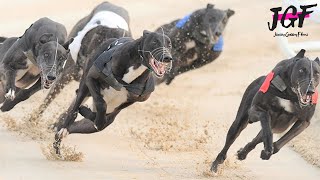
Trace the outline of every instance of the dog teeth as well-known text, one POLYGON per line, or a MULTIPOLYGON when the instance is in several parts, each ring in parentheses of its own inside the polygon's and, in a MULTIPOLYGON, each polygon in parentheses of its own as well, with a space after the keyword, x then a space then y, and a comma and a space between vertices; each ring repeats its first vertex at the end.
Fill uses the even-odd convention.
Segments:
POLYGON ((13 100, 15 97, 15 91, 13 89, 9 89, 8 93, 5 94, 5 98, 8 99, 13 100))

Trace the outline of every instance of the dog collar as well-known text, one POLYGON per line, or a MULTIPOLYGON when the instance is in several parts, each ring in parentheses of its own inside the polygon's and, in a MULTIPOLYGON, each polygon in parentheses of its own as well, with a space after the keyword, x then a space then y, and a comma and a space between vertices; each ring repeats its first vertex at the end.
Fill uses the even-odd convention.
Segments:
MULTIPOLYGON (((265 93, 269 91, 272 94, 279 97, 290 100, 296 100, 296 98, 292 98, 292 97, 283 93, 287 88, 287 87, 282 79, 279 75, 277 75, 274 77, 275 74, 272 70, 266 77, 263 83, 260 87, 259 91, 263 93, 265 93), (274 90, 270 89, 270 85, 272 84, 276 89, 277 90, 274 90)), ((318 95, 318 91, 316 91, 312 96, 311 104, 317 104, 318 95)))
POLYGON ((212 51, 222 51, 223 50, 224 42, 223 36, 221 36, 223 35, 219 36, 219 38, 217 42, 218 43, 215 43, 212 47, 212 51))
POLYGON ((189 20, 191 16, 191 14, 189 14, 187 15, 181 19, 176 23, 176 27, 180 29, 182 29, 184 26, 189 20))

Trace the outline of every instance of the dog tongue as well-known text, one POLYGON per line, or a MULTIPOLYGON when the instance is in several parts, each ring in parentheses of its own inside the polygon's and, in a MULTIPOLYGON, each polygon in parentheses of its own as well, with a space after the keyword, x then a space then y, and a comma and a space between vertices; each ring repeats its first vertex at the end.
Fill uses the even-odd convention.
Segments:
POLYGON ((164 74, 165 70, 165 65, 163 63, 159 63, 158 68, 158 69, 160 73, 160 74, 164 74))
POLYGON ((310 102, 312 97, 311 95, 304 95, 303 97, 303 101, 306 103, 310 102))
POLYGON ((156 61, 155 60, 155 64, 157 68, 158 74, 162 74, 161 75, 165 73, 165 67, 166 67, 163 63, 156 61))

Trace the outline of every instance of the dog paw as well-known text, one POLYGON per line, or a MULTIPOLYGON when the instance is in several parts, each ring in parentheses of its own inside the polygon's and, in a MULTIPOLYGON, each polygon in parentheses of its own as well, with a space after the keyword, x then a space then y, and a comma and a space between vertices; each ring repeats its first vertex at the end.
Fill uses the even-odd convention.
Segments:
POLYGON ((246 159, 247 154, 246 151, 242 148, 238 150, 237 153, 237 158, 238 160, 242 160, 246 159))
POLYGON ((273 147, 273 154, 276 154, 280 149, 274 142, 273 147))
POLYGON ((65 128, 61 128, 63 129, 59 129, 61 130, 57 132, 57 135, 59 139, 62 139, 66 137, 69 133, 67 129, 65 128))
POLYGON ((97 120, 94 124, 95 129, 98 131, 104 130, 103 129, 103 125, 100 123, 101 124, 97 123, 97 120))
POLYGON ((270 152, 268 151, 262 150, 260 156, 261 159, 264 160, 269 160, 271 156, 273 153, 274 152, 270 152))
POLYGON ((210 170, 211 172, 216 173, 217 173, 218 169, 218 167, 220 163, 219 164, 217 160, 215 160, 212 164, 210 170))
POLYGON ((15 97, 15 90, 11 89, 9 89, 9 91, 5 94, 5 98, 11 100, 13 100, 15 97))

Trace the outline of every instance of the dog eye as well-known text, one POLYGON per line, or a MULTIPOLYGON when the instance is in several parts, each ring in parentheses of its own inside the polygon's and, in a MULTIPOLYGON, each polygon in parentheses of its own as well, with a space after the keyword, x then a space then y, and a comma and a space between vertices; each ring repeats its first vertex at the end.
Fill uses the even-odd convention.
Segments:
POLYGON ((49 55, 50 54, 46 53, 45 52, 44 57, 48 57, 49 55))
POLYGON ((301 69, 300 68, 299 73, 303 73, 304 71, 305 70, 301 69))

